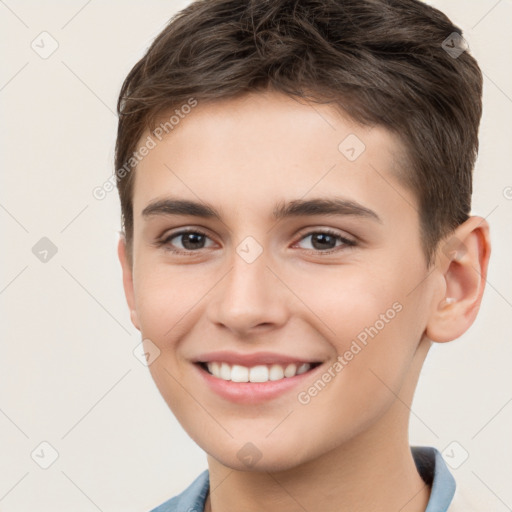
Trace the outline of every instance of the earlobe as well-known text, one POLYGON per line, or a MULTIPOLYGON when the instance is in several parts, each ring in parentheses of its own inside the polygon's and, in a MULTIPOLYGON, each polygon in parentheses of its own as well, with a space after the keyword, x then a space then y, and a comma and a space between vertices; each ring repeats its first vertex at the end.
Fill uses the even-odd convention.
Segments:
POLYGON ((133 325, 140 331, 140 327, 135 304, 135 299, 133 281, 133 274, 132 265, 128 258, 125 235, 121 234, 118 244, 118 257, 122 267, 123 285, 125 295, 130 312, 130 317, 133 325))
POLYGON ((425 333, 428 338, 436 342, 444 342, 453 340, 461 336, 473 323, 479 309, 485 285, 490 251, 489 224, 483 218, 473 216, 457 228, 452 235, 440 242, 436 257, 436 266, 443 275, 445 290, 445 297, 441 300, 437 299, 432 305, 431 315, 425 333))
POLYGON ((140 332, 140 327, 139 325, 137 313, 135 309, 131 309, 133 310, 130 310, 130 318, 132 322, 132 323, 140 332))

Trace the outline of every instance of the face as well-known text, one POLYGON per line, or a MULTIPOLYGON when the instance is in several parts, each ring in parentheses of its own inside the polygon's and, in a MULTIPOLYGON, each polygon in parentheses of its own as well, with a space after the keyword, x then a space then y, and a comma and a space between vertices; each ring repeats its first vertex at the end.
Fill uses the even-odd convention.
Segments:
POLYGON ((398 140, 382 127, 365 128, 343 117, 331 107, 302 103, 276 93, 261 93, 198 106, 152 149, 137 167, 134 188, 133 265, 125 264, 125 286, 133 320, 154 360, 149 367, 158 389, 185 430, 209 455, 229 467, 247 470, 249 458, 259 459, 257 468, 279 470, 295 467, 354 441, 356 437, 378 428, 396 400, 392 392, 412 380, 417 348, 423 334, 436 290, 421 248, 416 197, 398 181, 395 160, 402 150, 398 140))

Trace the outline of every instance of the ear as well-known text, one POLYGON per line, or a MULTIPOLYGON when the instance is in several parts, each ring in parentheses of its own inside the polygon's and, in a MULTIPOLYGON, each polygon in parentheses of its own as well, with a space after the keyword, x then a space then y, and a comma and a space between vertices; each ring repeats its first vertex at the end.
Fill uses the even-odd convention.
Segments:
POLYGON ((121 234, 118 244, 118 255, 120 263, 121 263, 123 279, 123 284, 125 295, 130 312, 132 324, 140 331, 140 327, 135 306, 135 298, 133 282, 133 276, 132 263, 128 258, 125 235, 121 234))
POLYGON ((435 299, 425 333, 428 338, 436 342, 444 342, 453 340, 461 336, 474 322, 480 306, 486 281, 487 271, 491 248, 489 234, 489 226, 486 220, 480 217, 473 216, 461 225, 448 237, 441 241, 436 252, 436 266, 442 274, 446 292, 444 297, 439 302, 439 296, 435 299))

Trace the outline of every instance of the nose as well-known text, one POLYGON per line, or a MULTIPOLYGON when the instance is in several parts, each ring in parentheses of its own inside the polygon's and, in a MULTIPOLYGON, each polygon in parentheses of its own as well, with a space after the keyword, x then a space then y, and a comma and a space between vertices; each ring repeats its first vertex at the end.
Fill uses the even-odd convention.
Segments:
POLYGON ((288 305, 291 299, 291 294, 274 269, 270 268, 264 251, 255 261, 249 263, 235 253, 233 260, 233 265, 225 276, 212 291, 214 295, 209 305, 208 315, 211 322, 230 331, 239 337, 246 337, 254 333, 278 328, 286 323, 289 315, 288 305))

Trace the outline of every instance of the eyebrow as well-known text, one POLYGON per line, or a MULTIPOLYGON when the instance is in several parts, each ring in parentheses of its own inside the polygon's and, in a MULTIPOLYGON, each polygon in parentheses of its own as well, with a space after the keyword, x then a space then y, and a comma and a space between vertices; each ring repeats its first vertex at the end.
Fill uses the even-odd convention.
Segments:
MULTIPOLYGON (((331 215, 354 216, 372 220, 382 223, 382 221, 376 212, 353 201, 340 198, 318 198, 307 200, 297 199, 287 203, 283 202, 276 205, 273 210, 273 218, 277 220, 299 216, 331 215)), ((149 217, 159 215, 181 215, 222 220, 220 213, 212 206, 206 203, 180 199, 167 198, 151 202, 142 212, 143 217, 149 217)))

